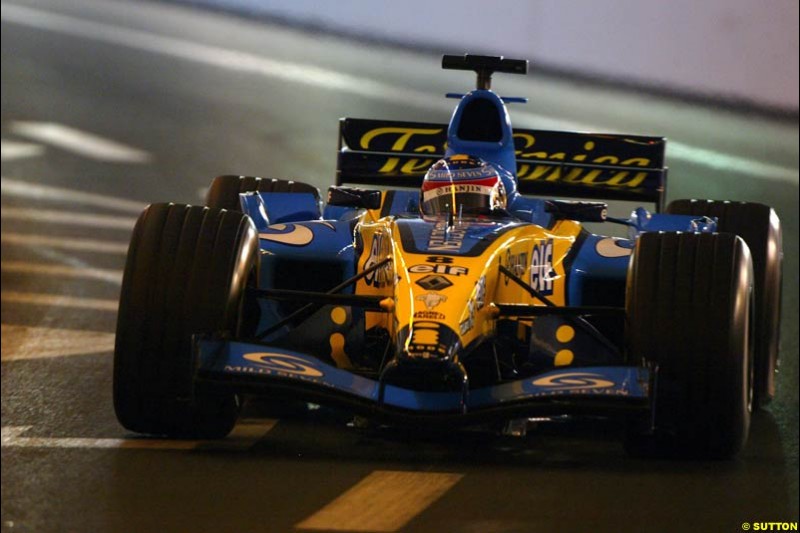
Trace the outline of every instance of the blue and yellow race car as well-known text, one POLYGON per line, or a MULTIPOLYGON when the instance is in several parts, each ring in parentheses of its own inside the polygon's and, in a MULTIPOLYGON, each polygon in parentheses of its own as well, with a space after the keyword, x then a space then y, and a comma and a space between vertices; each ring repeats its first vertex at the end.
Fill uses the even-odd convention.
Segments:
POLYGON ((782 251, 780 222, 771 207, 752 203, 678 199, 666 207, 665 138, 512 129, 506 104, 525 100, 498 96, 490 87, 493 73, 527 73, 528 61, 467 55, 443 57, 443 68, 476 71, 477 88, 459 99, 449 125, 355 119, 341 120, 336 185, 329 188, 324 205, 317 187, 296 181, 225 175, 213 180, 205 206, 153 204, 142 213, 133 232, 121 292, 114 365, 114 404, 120 424, 135 432, 180 437, 220 438, 232 430, 243 398, 293 399, 336 406, 379 423, 458 426, 519 424, 532 417, 591 415, 626 417, 628 450, 638 453, 700 457, 730 457, 746 443, 752 409, 773 398, 777 365, 782 251), (599 200, 635 201, 655 205, 653 212, 639 207, 626 219, 609 216, 606 204, 599 200), (616 224, 628 238, 599 235, 587 230, 585 223, 616 224))

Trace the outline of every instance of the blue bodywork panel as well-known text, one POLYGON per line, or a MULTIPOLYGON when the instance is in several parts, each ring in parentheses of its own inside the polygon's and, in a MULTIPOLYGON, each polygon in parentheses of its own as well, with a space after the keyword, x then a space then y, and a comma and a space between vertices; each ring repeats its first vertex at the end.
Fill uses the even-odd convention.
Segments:
MULTIPOLYGON (((543 227, 550 227, 554 220, 551 214, 546 211, 546 200, 525 197, 516 191, 515 180, 507 175, 503 175, 503 179, 508 195, 508 212, 517 220, 536 224, 543 227)), ((419 203, 419 190, 398 189, 389 192, 386 197, 385 204, 381 210, 381 216, 420 216, 419 203)), ((325 205, 322 215, 324 220, 350 220, 357 217, 362 209, 351 207, 325 205)))
MULTIPOLYGON (((263 289, 286 289, 325 292, 354 275, 356 262, 353 234, 353 220, 313 220, 311 221, 274 224, 259 229, 260 259, 259 287, 263 289)), ((285 304, 268 299, 257 299, 260 310, 259 330, 263 329, 275 323, 286 315, 289 309, 285 304)), ((278 330, 270 339, 286 334, 286 330, 278 330)), ((342 293, 352 293, 352 287, 347 287, 342 293)))
POLYGON ((317 197, 312 193, 289 192, 253 192, 239 195, 243 212, 251 216, 259 230, 263 229, 266 225, 272 224, 301 221, 316 220, 321 218, 321 206, 317 197))
POLYGON ((551 214, 546 211, 546 201, 539 199, 525 197, 520 194, 516 193, 509 198, 509 202, 508 211, 517 219, 535 224, 548 229, 553 224, 554 220, 551 214))
POLYGON ((386 204, 381 211, 382 216, 396 216, 409 215, 418 216, 420 212, 419 207, 419 191, 413 190, 396 190, 387 195, 386 204))
POLYGON ((589 234, 579 244, 577 251, 573 257, 568 273, 567 301, 569 305, 609 305, 612 301, 620 305, 624 304, 624 287, 631 255, 635 244, 635 240, 640 233, 652 231, 713 232, 717 229, 715 220, 705 217, 651 213, 643 208, 637 208, 629 218, 629 239, 589 234))
POLYGON ((468 154, 500 166, 500 167, 513 174, 517 172, 513 134, 510 118, 501 98, 492 91, 477 89, 464 96, 457 106, 451 119, 447 134, 448 145, 444 156, 451 156, 457 154, 468 154), (496 142, 466 139, 459 135, 466 110, 479 103, 484 103, 494 106, 500 118, 500 126, 499 137, 496 142))
POLYGON ((703 216, 663 214, 652 213, 640 207, 633 212, 630 218, 632 225, 630 234, 633 236, 644 231, 676 231, 699 232, 713 232, 717 231, 717 224, 716 219, 703 216))
POLYGON ((438 221, 434 223, 420 219, 400 219, 397 223, 405 250, 411 253, 435 253, 441 255, 478 256, 502 233, 519 226, 516 220, 486 221, 477 222, 471 221, 463 221, 458 227, 458 238, 451 242, 445 243, 438 240, 435 233, 439 231, 443 236, 447 224, 445 220, 438 221))
POLYGON ((607 305, 616 300, 620 305, 624 305, 624 287, 631 255, 633 251, 634 240, 589 234, 580 245, 568 271, 567 294, 568 305, 607 305))
POLYGON ((307 193, 276 193, 272 192, 266 193, 258 193, 267 207, 267 213, 271 224, 278 223, 319 219, 321 215, 320 210, 320 204, 317 198, 313 194, 307 193))

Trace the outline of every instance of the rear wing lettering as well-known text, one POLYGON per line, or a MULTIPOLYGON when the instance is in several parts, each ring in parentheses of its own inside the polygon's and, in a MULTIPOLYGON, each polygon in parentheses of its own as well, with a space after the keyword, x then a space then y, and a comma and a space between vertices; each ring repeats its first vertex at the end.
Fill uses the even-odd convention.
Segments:
MULTIPOLYGON (((561 132, 541 130, 513 129, 516 154, 518 188, 522 194, 652 202, 661 210, 664 202, 667 170, 664 164, 666 142, 665 138, 627 135, 561 132)), ((405 187, 419 187, 428 168, 444 155, 447 141, 447 125, 345 118, 340 121, 337 184, 351 183, 405 187)))

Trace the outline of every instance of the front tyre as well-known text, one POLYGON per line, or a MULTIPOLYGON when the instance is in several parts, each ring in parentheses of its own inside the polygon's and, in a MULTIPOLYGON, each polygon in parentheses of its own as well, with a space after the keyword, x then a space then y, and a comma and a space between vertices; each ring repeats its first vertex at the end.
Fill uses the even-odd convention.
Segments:
POLYGON ((684 199, 671 202, 666 209, 667 213, 674 214, 716 217, 718 221, 718 231, 739 235, 747 244, 751 253, 754 271, 755 322, 754 327, 754 401, 756 406, 763 406, 769 403, 775 395, 776 370, 778 366, 781 305, 782 265, 782 232, 779 218, 772 208, 758 203, 684 199))
POLYGON ((206 195, 206 205, 210 207, 226 209, 233 211, 241 211, 240 194, 253 192, 274 193, 310 193, 319 201, 320 195, 319 190, 315 187, 300 181, 264 178, 248 176, 222 175, 213 179, 206 195))
POLYGON ((644 364, 657 371, 654 389, 654 433, 641 425, 632 424, 627 437, 627 449, 636 455, 674 456, 696 458, 728 458, 738 453, 746 443, 752 410, 752 367, 750 363, 750 330, 752 265, 748 248, 742 239, 732 234, 644 233, 639 237, 631 261, 627 283, 627 349, 631 364, 644 364))
POLYGON ((118 420, 126 428, 135 432, 176 437, 209 438, 223 437, 232 429, 238 414, 237 398, 232 394, 195 390, 193 384, 192 334, 226 332, 237 334, 245 288, 257 271, 258 251, 257 233, 249 217, 237 212, 176 204, 154 204, 145 209, 134 228, 122 284, 115 345, 113 385, 114 405, 118 420))

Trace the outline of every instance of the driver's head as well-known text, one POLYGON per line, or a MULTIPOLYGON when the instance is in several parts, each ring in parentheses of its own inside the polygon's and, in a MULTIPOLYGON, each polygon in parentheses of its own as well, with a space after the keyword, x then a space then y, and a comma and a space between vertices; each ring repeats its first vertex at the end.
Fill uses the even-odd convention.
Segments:
POLYGON ((454 155, 437 161, 426 173, 422 186, 420 206, 423 215, 438 215, 451 213, 455 216, 467 216, 490 215, 497 210, 503 210, 506 206, 506 195, 502 180, 497 169, 489 163, 468 155, 454 155))

